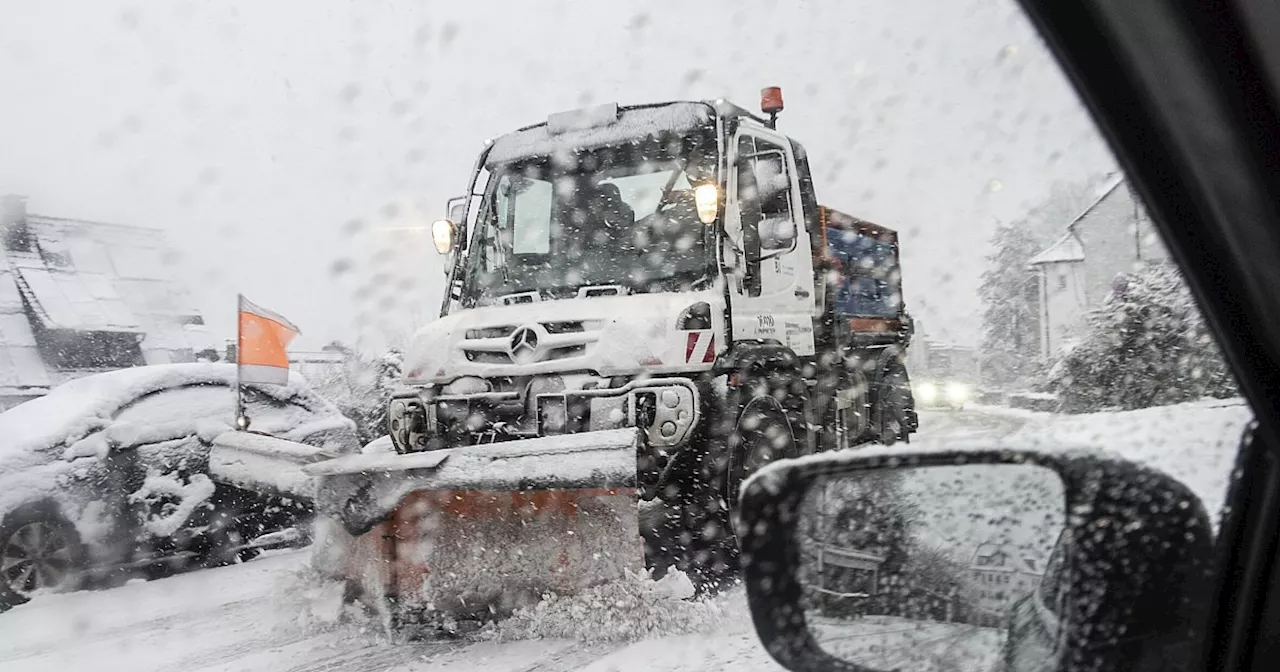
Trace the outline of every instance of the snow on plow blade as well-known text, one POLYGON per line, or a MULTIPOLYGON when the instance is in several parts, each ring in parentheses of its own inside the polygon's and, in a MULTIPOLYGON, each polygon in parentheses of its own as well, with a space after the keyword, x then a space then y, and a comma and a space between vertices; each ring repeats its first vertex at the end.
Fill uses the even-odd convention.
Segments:
POLYGON ((636 465, 637 431, 626 429, 512 441, 413 454, 378 453, 350 456, 309 466, 304 470, 316 479, 318 520, 315 559, 317 568, 356 587, 363 599, 389 614, 396 624, 427 623, 439 615, 487 618, 504 615, 549 593, 570 594, 644 569, 644 551, 637 518, 636 465))
POLYGON ((314 480, 302 471, 304 466, 335 458, 333 454, 308 445, 251 432, 233 430, 217 435, 212 444, 209 457, 209 472, 212 479, 254 491, 312 502, 315 492, 314 480))

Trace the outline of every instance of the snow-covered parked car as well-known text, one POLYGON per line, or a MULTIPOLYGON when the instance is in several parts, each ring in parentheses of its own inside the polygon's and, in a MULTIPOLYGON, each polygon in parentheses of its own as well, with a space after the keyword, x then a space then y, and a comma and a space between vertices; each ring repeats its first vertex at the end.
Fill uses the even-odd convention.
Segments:
MULTIPOLYGON (((236 368, 229 364, 176 364, 139 367, 99 374, 67 382, 46 395, 0 414, 0 610, 19 604, 40 592, 75 588, 83 579, 133 568, 171 568, 177 565, 214 565, 246 559, 258 551, 248 540, 297 526, 306 529, 312 505, 211 480, 207 471, 211 441, 234 426, 236 368)), ((287 386, 244 386, 243 395, 251 431, 310 445, 334 456, 359 450, 353 423, 308 387, 302 376, 292 372, 287 386)))

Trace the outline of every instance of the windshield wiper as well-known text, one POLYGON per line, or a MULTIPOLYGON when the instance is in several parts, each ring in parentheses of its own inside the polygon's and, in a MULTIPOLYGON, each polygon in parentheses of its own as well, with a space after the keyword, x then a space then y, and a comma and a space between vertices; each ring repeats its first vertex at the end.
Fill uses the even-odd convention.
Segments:
POLYGON ((673 171, 671 176, 668 180, 664 187, 659 201, 657 205, 654 209, 654 213, 659 213, 669 204, 669 198, 674 186, 680 175, 687 174, 687 168, 693 156, 702 146, 702 139, 698 139, 697 141, 690 149, 680 160, 680 164, 677 169, 673 171))

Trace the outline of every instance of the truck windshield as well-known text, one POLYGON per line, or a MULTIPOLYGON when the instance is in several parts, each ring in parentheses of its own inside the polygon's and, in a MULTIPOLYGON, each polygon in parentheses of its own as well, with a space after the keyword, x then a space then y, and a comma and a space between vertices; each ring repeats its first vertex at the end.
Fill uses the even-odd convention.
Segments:
POLYGON ((710 132, 656 137, 569 154, 533 157, 495 166, 474 245, 466 262, 464 305, 488 305, 506 295, 537 291, 545 298, 562 298, 576 294, 581 287, 620 285, 633 292, 682 291, 704 281, 713 265, 712 227, 704 226, 697 216, 693 187, 714 179, 716 152, 714 134, 710 132))

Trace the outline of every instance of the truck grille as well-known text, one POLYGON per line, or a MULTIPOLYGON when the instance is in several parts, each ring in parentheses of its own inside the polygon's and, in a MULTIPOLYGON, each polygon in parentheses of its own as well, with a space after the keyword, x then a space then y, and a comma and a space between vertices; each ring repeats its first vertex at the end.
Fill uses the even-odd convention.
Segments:
MULTIPOLYGON (((588 355, 604 325, 604 321, 565 320, 538 323, 536 331, 538 343, 536 359, 529 363, 569 359, 588 355)), ((467 329, 463 342, 459 345, 468 361, 482 364, 509 365, 514 363, 511 356, 511 344, 516 332, 535 325, 501 325, 467 329)))

